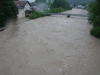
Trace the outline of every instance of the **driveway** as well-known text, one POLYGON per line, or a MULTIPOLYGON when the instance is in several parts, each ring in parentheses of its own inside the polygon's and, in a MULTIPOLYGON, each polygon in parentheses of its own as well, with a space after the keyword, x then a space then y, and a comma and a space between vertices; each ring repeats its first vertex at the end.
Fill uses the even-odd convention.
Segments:
MULTIPOLYGON (((0 44, 0 75, 100 75, 100 39, 98 39, 90 35, 90 30, 92 26, 92 25, 89 24, 86 17, 78 17, 72 16, 69 18, 65 17, 67 16, 51 15, 53 16, 48 16, 41 18, 24 22, 20 23, 17 24, 17 29, 15 30, 14 31, 10 37, 5 40, 7 41, 2 41, 0 44)), ((73 12, 81 14, 87 13, 87 11, 85 10, 77 9, 73 9, 72 12, 73 14, 73 12)), ((5 38, 7 36, 4 36, 1 38, 5 38)), ((64 13, 69 13, 69 11, 68 11, 64 13)))

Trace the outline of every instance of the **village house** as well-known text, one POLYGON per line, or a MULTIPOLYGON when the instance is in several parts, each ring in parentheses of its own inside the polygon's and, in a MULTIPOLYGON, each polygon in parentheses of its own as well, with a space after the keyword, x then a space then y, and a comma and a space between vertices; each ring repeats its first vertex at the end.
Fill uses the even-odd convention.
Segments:
POLYGON ((25 0, 20 0, 18 1, 14 1, 14 3, 18 8, 19 11, 18 18, 24 17, 25 15, 25 11, 28 10, 30 11, 34 9, 34 7, 33 9, 29 1, 25 0))
POLYGON ((21 1, 14 1, 15 5, 17 6, 19 10, 25 10, 23 11, 27 10, 31 10, 31 3, 30 5, 29 1, 23 0, 19 0, 21 1))
POLYGON ((31 8, 35 8, 33 9, 37 10, 37 3, 35 2, 31 2, 33 3, 29 3, 31 4, 31 8))

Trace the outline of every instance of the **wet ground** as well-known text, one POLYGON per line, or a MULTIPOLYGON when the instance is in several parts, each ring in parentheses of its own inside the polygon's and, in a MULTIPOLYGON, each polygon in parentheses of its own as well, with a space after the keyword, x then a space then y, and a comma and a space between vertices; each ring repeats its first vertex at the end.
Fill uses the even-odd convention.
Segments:
POLYGON ((61 15, 68 16, 66 15, 74 16, 87 17, 88 17, 88 13, 86 10, 82 11, 81 9, 77 9, 79 10, 75 9, 67 11, 60 13, 48 13, 46 14, 53 15, 61 15), (78 11, 76 13, 76 10, 78 11))
MULTIPOLYGON (((0 75, 100 75, 100 39, 98 39, 90 35, 90 32, 89 32, 92 26, 92 25, 89 24, 86 17, 79 17, 71 16, 71 18, 67 18, 66 16, 52 15, 54 16, 49 16, 37 19, 19 23, 17 25, 17 29, 15 30, 14 31, 10 37, 5 40, 7 41, 2 41, 2 43, 0 39, 0 75)), ((75 9, 71 11, 73 12, 71 13, 75 12, 83 14, 87 14, 87 10, 75 9)), ((5 38, 5 36, 1 37, 4 38, 5 38)))

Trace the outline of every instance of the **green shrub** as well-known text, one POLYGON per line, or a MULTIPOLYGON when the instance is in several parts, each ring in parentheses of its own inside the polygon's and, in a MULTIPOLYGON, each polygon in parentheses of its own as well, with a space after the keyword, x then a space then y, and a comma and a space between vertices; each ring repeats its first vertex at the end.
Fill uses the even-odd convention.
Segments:
POLYGON ((45 14, 41 12, 36 11, 32 13, 29 17, 29 19, 35 19, 40 17, 44 17, 45 15, 45 14))
POLYGON ((17 17, 18 12, 18 8, 15 6, 14 1, 15 0, 2 0, 4 1, 0 1, 0 27, 5 27, 8 20, 12 19, 16 19, 17 17))
POLYGON ((67 0, 53 0, 53 2, 50 7, 53 8, 57 8, 61 7, 67 10, 71 9, 70 8, 70 5, 67 0))
POLYGON ((93 22, 94 17, 93 14, 94 13, 89 13, 88 16, 88 21, 93 22))
POLYGON ((67 11, 65 9, 60 7, 59 10, 59 12, 67 11))
POLYGON ((92 35, 98 38, 100 38, 100 27, 93 27, 90 32, 92 35))
POLYGON ((93 24, 93 27, 90 32, 93 36, 100 38, 100 9, 99 11, 100 7, 100 0, 96 0, 96 1, 90 4, 89 7, 88 12, 89 10, 89 16, 88 20, 93 24))
POLYGON ((95 12, 96 4, 98 3, 95 2, 93 2, 89 4, 88 13, 89 11, 88 17, 88 21, 92 22, 92 24, 95 17, 94 10, 95 12))
POLYGON ((72 9, 71 5, 68 9, 68 10, 72 10, 72 9))
POLYGON ((95 17, 93 21, 93 26, 97 26, 100 27, 100 18, 96 17, 95 17))

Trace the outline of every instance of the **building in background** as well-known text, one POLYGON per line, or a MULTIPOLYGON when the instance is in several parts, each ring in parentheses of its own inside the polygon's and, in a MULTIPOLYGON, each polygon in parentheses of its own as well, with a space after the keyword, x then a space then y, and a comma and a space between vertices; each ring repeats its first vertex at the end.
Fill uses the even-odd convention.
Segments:
POLYGON ((31 9, 31 5, 28 1, 24 0, 20 0, 18 1, 14 1, 15 5, 17 6, 19 10, 23 10, 22 9, 25 11, 26 10, 30 10, 31 9))
POLYGON ((33 9, 37 10, 37 3, 35 2, 31 2, 33 3, 30 3, 32 8, 35 8, 33 9))
POLYGON ((14 3, 18 8, 19 11, 18 18, 22 18, 22 17, 26 16, 25 11, 28 11, 26 10, 31 11, 32 7, 31 9, 31 3, 30 5, 29 1, 25 0, 20 0, 18 1, 14 1, 14 3))

